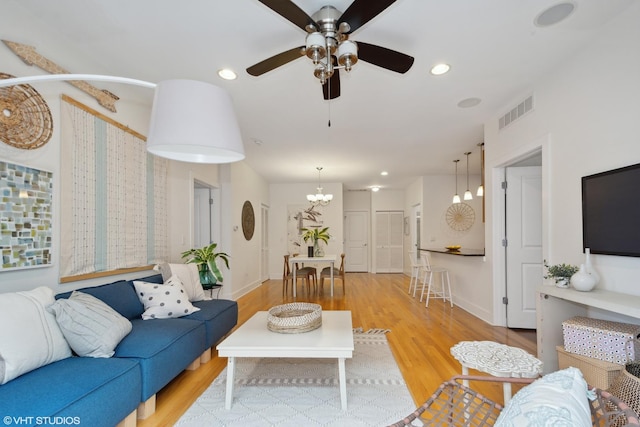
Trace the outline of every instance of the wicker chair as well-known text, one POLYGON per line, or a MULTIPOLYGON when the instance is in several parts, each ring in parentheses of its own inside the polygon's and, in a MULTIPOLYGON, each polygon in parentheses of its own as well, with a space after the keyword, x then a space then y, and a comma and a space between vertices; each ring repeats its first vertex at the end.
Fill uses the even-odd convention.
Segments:
MULTIPOLYGON (((484 376, 468 376, 460 375, 442 383, 432 396, 420 407, 405 418, 388 427, 396 427, 411 426, 413 421, 417 419, 427 426, 471 426, 476 427, 493 426, 504 407, 479 393, 461 384, 463 380, 494 382, 501 383, 507 382, 525 384, 533 382, 535 379, 515 378, 503 378, 484 376)), ((602 427, 615 427, 640 426, 637 415, 628 405, 606 391, 595 389, 597 397, 594 401, 590 401, 593 426, 602 427)))

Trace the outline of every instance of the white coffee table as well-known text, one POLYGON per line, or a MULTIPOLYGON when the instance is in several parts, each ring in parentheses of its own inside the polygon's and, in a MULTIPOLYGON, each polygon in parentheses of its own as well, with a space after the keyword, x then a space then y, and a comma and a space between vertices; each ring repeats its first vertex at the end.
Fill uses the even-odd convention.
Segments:
POLYGON ((232 404, 235 372, 236 358, 241 357, 298 358, 338 358, 338 376, 342 410, 347 410, 346 388, 345 359, 352 358, 354 347, 351 311, 322 311, 322 325, 317 329, 306 333, 290 334, 283 334, 270 331, 267 327, 267 311, 262 311, 257 313, 217 346, 219 356, 228 358, 225 408, 230 409, 232 404))

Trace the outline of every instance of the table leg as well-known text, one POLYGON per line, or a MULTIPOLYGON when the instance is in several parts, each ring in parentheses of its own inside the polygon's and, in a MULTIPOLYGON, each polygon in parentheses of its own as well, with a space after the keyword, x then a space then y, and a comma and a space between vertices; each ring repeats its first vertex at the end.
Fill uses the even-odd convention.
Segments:
POLYGON ((345 358, 338 358, 339 382, 340 393, 342 410, 345 411, 347 410, 347 405, 346 382, 345 358))
POLYGON ((228 357, 227 374, 226 392, 225 403, 225 409, 230 410, 231 408, 233 396, 234 383, 235 365, 236 365, 235 361, 235 357, 228 357))
POLYGON ((511 398, 511 383, 503 383, 503 393, 504 401, 504 405, 505 407, 511 398))
POLYGON ((331 297, 333 297, 334 293, 334 262, 332 261, 330 262, 331 286, 331 297))
POLYGON ((295 263, 292 264, 293 274, 293 297, 295 300, 296 296, 297 284, 296 269, 297 271, 295 263))

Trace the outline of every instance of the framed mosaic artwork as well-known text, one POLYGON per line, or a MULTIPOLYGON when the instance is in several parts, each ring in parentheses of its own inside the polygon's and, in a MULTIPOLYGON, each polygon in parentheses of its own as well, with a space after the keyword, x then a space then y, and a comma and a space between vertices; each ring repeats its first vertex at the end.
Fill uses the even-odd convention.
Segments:
POLYGON ((0 272, 18 269, 52 266, 52 247, 53 213, 52 209, 53 173, 0 160, 0 248, 2 259, 0 266, 0 272))

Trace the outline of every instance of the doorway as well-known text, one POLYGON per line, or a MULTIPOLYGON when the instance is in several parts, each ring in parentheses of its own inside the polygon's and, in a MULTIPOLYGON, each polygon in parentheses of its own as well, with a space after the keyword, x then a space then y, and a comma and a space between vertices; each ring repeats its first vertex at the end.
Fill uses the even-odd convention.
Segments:
POLYGON ((505 264, 505 296, 503 301, 506 305, 506 327, 513 328, 536 329, 536 289, 542 282, 543 269, 542 242, 542 156, 540 151, 529 157, 509 165, 504 170, 505 181, 502 186, 504 198, 504 236, 503 241, 505 264))
POLYGON ((215 202, 219 199, 219 190, 212 186, 203 182, 197 180, 193 180, 193 226, 192 247, 199 248, 206 246, 214 242, 219 242, 220 235, 219 230, 219 212, 218 214, 219 204, 215 202))

